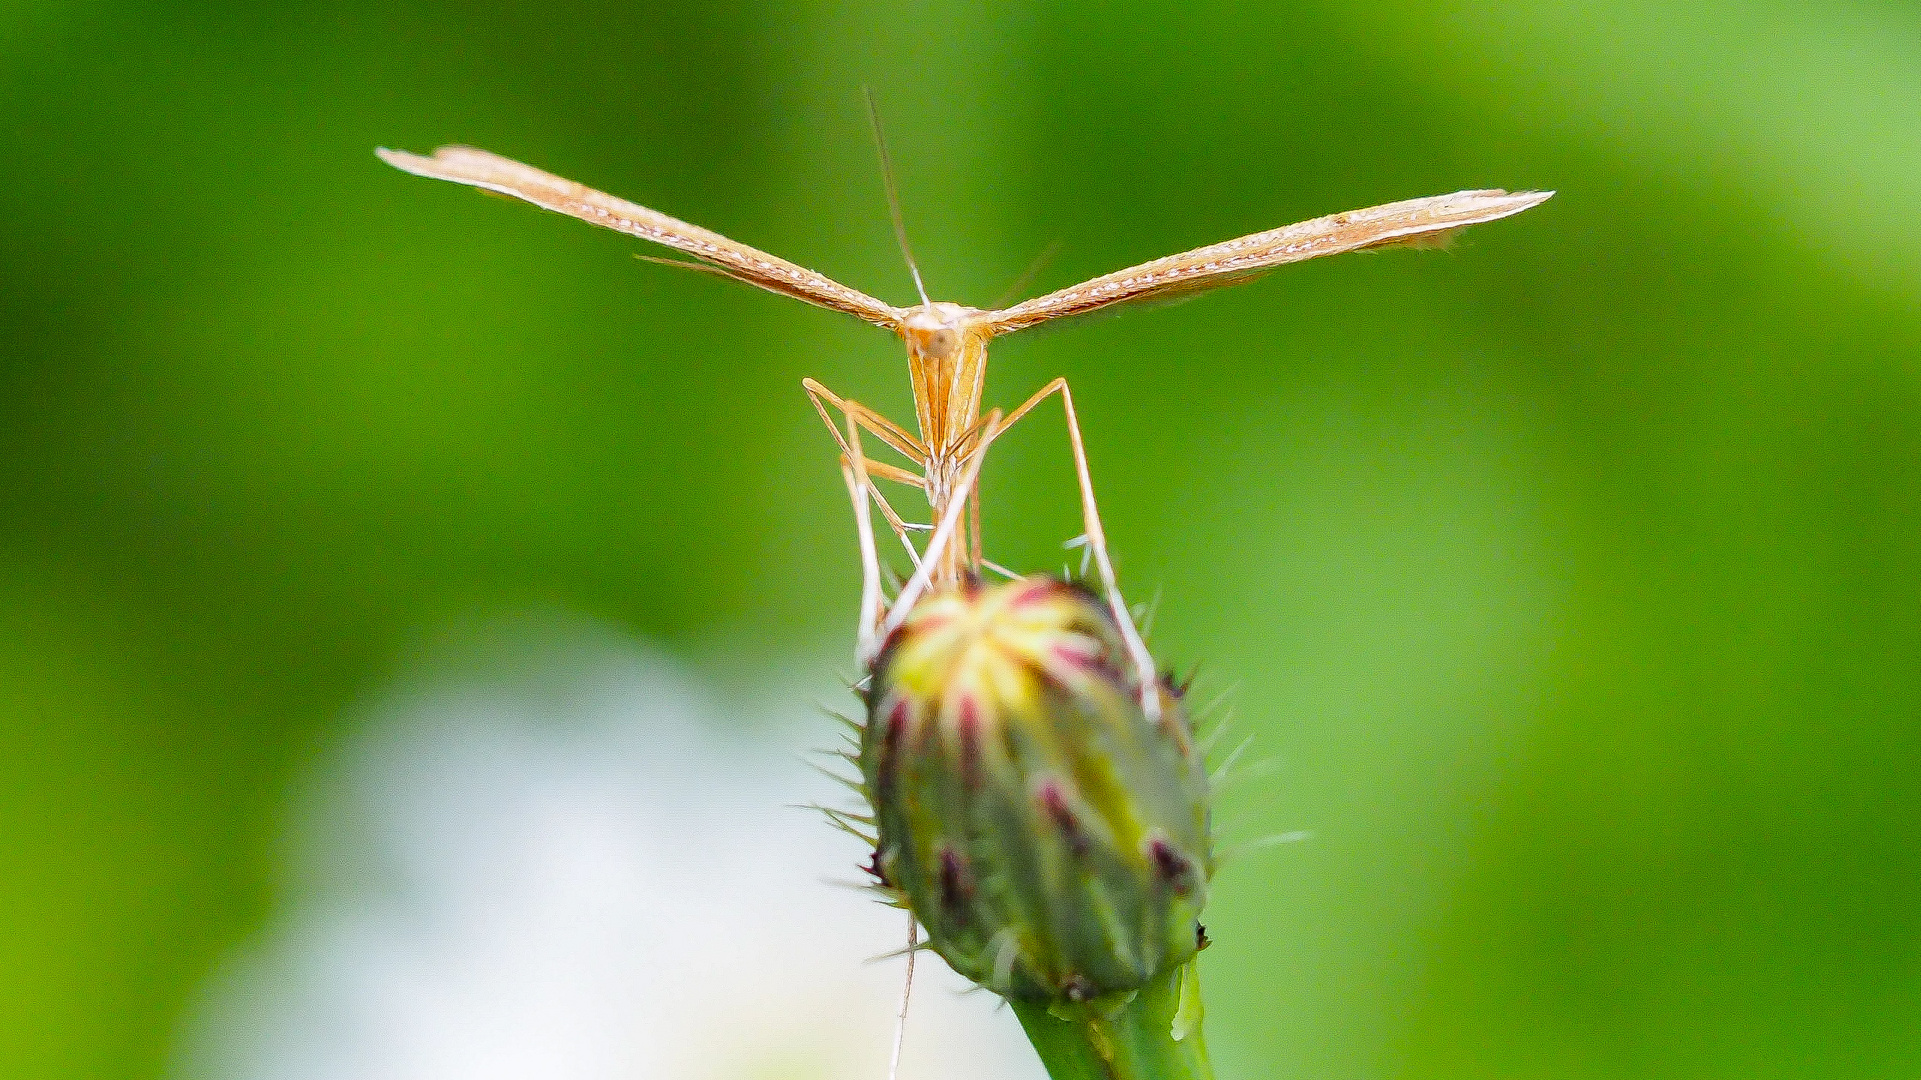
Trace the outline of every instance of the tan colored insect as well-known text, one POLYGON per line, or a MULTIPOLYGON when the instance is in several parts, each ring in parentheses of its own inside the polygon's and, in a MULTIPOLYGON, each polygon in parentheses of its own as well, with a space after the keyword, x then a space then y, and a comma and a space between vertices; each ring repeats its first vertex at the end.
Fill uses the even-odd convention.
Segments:
POLYGON ((675 249, 700 261, 685 264, 847 314, 897 333, 906 344, 919 435, 807 378, 802 384, 843 451, 843 466, 861 535, 864 578, 858 652, 863 664, 926 589, 951 584, 982 566, 976 479, 987 447, 1020 418, 1057 391, 1062 399, 1080 492, 1087 545, 1139 676, 1143 705, 1151 718, 1159 712, 1152 661, 1122 599, 1106 545, 1071 394, 1065 379, 1057 378, 1009 413, 980 413, 987 347, 992 338, 1048 321, 1123 303, 1224 286, 1284 264, 1347 251, 1432 243, 1455 230, 1519 213, 1548 199, 1553 192, 1468 191, 1404 201, 1322 217, 1160 258, 994 311, 929 300, 909 257, 921 303, 901 309, 810 270, 669 216, 476 148, 442 147, 429 157, 381 149, 381 158, 407 172, 491 190, 675 249), (891 604, 884 602, 870 519, 870 499, 905 546, 917 569, 891 604), (878 478, 923 491, 932 510, 930 524, 910 526, 873 484, 878 478), (863 430, 899 453, 915 467, 910 470, 866 458, 861 446, 863 430), (909 533, 931 529, 925 548, 917 549, 909 533), (844 428, 828 415, 830 406, 844 417, 844 428))

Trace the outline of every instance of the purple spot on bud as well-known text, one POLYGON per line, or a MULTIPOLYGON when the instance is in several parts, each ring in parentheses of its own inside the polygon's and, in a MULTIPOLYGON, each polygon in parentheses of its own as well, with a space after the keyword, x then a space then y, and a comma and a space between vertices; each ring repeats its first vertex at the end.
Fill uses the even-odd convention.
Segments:
POLYGON ((1096 996, 1097 991, 1087 978, 1078 974, 1067 976, 1062 985, 1062 992, 1071 1002, 1084 1002, 1096 996))
POLYGON ((977 702, 971 694, 962 694, 958 703, 960 748, 960 763, 964 782, 970 788, 978 787, 980 782, 980 718, 977 702))
POLYGON ((1148 854, 1158 877, 1180 894, 1185 894, 1191 887, 1192 861, 1163 839, 1157 836, 1148 842, 1148 854))
POLYGON ((893 798, 898 785, 897 767, 900 749, 910 717, 908 701, 904 698, 897 700, 889 714, 882 738, 876 770, 876 802, 886 802, 893 798))
POLYGON ((922 615, 915 619, 911 620, 900 629, 906 629, 906 625, 911 625, 915 634, 929 634, 947 627, 953 620, 951 615, 944 613, 933 614, 922 615))
POLYGON ((1041 579, 1026 588, 1018 595, 1008 602, 1009 609, 1018 609, 1035 603, 1047 601, 1055 596, 1057 591, 1057 584, 1050 579, 1041 579))
POLYGON ((941 905, 951 920, 965 921, 973 892, 973 884, 970 871, 964 857, 950 846, 943 844, 940 850, 938 878, 941 905))
POLYGON ((1070 644, 1057 643, 1050 648, 1053 657, 1068 667, 1081 672, 1093 672, 1101 667, 1101 658, 1098 653, 1090 653, 1084 649, 1070 644))
POLYGON ((1059 782, 1050 778, 1041 783, 1037 797, 1042 809, 1050 821, 1061 834, 1076 857, 1085 857, 1089 848, 1089 841, 1075 813, 1069 805, 1059 782))

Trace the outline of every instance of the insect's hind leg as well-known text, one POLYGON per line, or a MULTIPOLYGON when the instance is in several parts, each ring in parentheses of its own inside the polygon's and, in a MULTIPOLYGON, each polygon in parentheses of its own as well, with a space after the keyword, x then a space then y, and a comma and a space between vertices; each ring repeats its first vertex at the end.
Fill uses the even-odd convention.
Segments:
POLYGON ((857 660, 864 670, 877 653, 876 629, 882 617, 883 594, 881 589, 879 563, 869 511, 869 498, 876 495, 860 451, 859 429, 850 416, 847 435, 852 445, 852 452, 842 459, 841 470, 853 503, 862 567, 862 588, 857 636, 857 660))
POLYGON ((1152 659, 1123 599, 1112 564, 1100 518, 1081 433, 1070 389, 1065 378, 1056 378, 1011 412, 998 427, 996 434, 1005 430, 1051 395, 1058 393, 1062 400, 1082 504, 1084 529, 1107 599, 1131 660, 1137 670, 1142 707, 1149 721, 1158 722, 1160 715, 1158 680, 1152 659))

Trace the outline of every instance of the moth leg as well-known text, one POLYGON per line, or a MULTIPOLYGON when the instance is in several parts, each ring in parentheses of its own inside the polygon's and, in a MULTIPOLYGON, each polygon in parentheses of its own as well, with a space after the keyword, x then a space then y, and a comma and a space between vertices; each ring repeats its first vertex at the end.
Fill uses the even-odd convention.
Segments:
MULTIPOLYGON (((920 452, 919 443, 889 421, 856 402, 838 397, 813 380, 805 379, 803 386, 842 453, 843 468, 851 467, 853 460, 858 457, 863 472, 871 477, 890 480, 925 491, 925 478, 908 470, 867 458, 857 450, 858 438, 851 443, 827 411, 829 403, 846 418, 849 433, 864 427, 917 464, 924 464, 925 454, 920 452)), ((868 484, 870 493, 907 552, 911 562, 918 568, 920 556, 908 534, 910 530, 902 518, 880 492, 868 484)))
POLYGON ((973 553, 973 557, 978 564, 984 550, 982 545, 981 524, 980 489, 978 483, 970 490, 968 502, 968 520, 971 543, 969 550, 973 553))
POLYGON ((842 472, 852 498, 862 565, 862 587, 857 638, 857 659, 864 670, 876 655, 876 628, 882 616, 883 595, 881 590, 879 564, 870 515, 869 499, 874 493, 860 445, 859 428, 850 415, 846 433, 854 451, 842 461, 842 472))
POLYGON ((905 1036, 905 1027, 910 997, 914 979, 916 956, 918 952, 918 921, 910 911, 906 955, 906 970, 900 1003, 897 1015, 891 1056, 887 1080, 897 1080, 899 1064, 905 1036))
POLYGON ((868 458, 865 463, 865 468, 873 477, 890 481, 919 489, 924 489, 924 479, 914 472, 868 458))
MULTIPOLYGON (((918 569, 921 556, 907 535, 912 531, 928 531, 932 526, 907 524, 881 493, 870 484, 868 490, 890 527, 901 541, 912 564, 918 569)), ((882 475, 876 472, 876 468, 888 468, 884 464, 863 458, 863 466, 872 475, 882 475)), ((843 469, 851 467, 851 458, 844 453, 840 459, 843 469)), ((918 477, 904 482, 919 486, 918 477)))
POLYGON ((828 417, 826 410, 829 405, 859 422, 863 428, 869 431, 918 467, 925 468, 928 456, 926 449, 919 440, 895 423, 859 403, 842 399, 811 378, 805 378, 802 382, 803 388, 830 429, 837 427, 828 417))
POLYGON ((1158 722, 1160 714, 1158 684, 1153 661, 1125 603, 1117 583, 1099 514, 1076 412, 1068 384, 1064 378, 1056 378, 1011 412, 989 437, 997 436, 1051 395, 1058 392, 1063 404, 1081 498, 1085 533, 1109 604, 1130 657, 1138 672, 1142 708, 1150 722, 1158 722))
POLYGON ((900 592, 882 627, 884 634, 896 630, 931 582, 935 569, 941 566, 967 508, 969 495, 977 480, 987 450, 1005 427, 1000 409, 988 413, 980 442, 960 459, 960 476, 929 541, 917 570, 900 592))

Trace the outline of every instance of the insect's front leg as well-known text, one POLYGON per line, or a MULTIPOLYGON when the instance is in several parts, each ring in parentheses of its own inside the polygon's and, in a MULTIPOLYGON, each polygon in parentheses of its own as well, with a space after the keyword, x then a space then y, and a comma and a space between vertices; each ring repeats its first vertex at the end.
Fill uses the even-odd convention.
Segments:
POLYGON ((1000 410, 991 411, 982 422, 980 440, 954 463, 959 474, 937 499, 938 521, 916 572, 902 588, 882 627, 883 633, 890 633, 899 626, 923 593, 939 578, 950 584, 957 572, 951 556, 957 533, 979 475, 987 450, 1005 427, 1000 410))
MULTIPOLYGON (((893 422, 857 402, 839 397, 814 380, 803 379, 803 387, 824 423, 842 451, 844 468, 850 468, 858 457, 864 475, 910 486, 925 493, 928 484, 924 474, 929 456, 920 442, 893 422), (924 471, 919 473, 868 458, 858 450, 858 432, 861 428, 873 434, 924 471), (846 436, 828 412, 830 407, 842 414, 848 426, 846 436)), ((912 563, 918 567, 921 558, 908 533, 918 528, 908 525, 879 491, 868 483, 868 490, 890 527, 901 541, 912 563)))
POLYGON ((864 671, 877 655, 877 629, 883 614, 883 596, 880 583, 879 563, 869 511, 869 498, 877 496, 866 467, 867 463, 861 448, 859 427, 850 415, 847 424, 847 440, 850 451, 842 457, 841 468, 853 505, 862 563, 862 587, 857 636, 857 662, 864 671))

